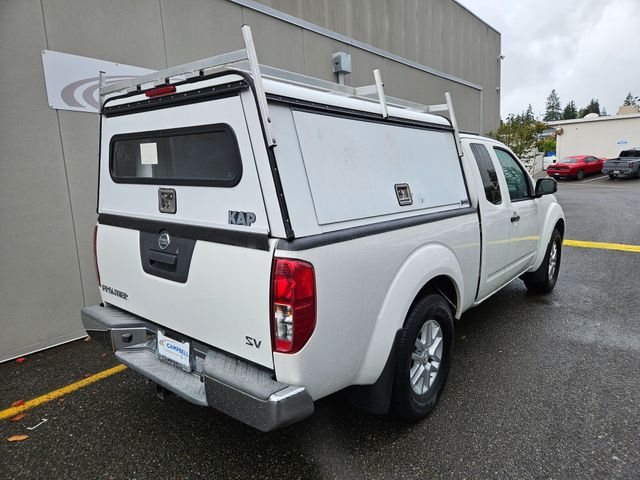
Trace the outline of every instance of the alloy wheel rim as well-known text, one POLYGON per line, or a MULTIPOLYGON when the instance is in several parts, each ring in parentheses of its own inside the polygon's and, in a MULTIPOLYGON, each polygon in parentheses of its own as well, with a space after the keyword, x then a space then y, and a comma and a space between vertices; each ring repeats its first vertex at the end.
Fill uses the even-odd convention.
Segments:
POLYGON ((443 346, 443 341, 442 330, 439 324, 436 320, 430 319, 423 324, 418 334, 414 344, 414 350, 412 354, 410 371, 409 373, 411 385, 414 392, 419 395, 424 395, 435 382, 439 372, 442 360, 443 346))
POLYGON ((553 278, 556 271, 558 255, 558 251, 557 242, 553 242, 549 255, 548 270, 548 274, 549 278, 553 278))

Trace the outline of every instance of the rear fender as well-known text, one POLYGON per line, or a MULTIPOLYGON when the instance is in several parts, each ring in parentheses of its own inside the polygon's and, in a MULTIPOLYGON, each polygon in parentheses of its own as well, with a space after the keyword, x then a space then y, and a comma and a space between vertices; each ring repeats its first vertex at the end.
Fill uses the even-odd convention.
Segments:
POLYGON ((462 269, 453 251, 440 244, 430 244, 422 247, 413 252, 405 261, 399 269, 391 284, 384 300, 377 319, 368 349, 365 356, 358 375, 354 384, 372 384, 378 379, 387 361, 397 331, 401 328, 412 304, 420 291, 429 281, 438 276, 445 276, 451 279, 455 287, 457 300, 456 311, 456 319, 462 314, 462 299, 464 298, 462 269))

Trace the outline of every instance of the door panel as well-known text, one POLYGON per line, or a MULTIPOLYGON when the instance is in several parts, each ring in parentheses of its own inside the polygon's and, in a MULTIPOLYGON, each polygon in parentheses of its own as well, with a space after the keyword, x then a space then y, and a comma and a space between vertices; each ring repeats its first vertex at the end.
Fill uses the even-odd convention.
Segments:
POLYGON ((536 253, 539 240, 539 225, 537 205, 533 196, 533 187, 529 176, 513 155, 505 149, 494 147, 494 151, 509 191, 509 262, 504 280, 508 281, 528 269, 536 253))
POLYGON ((504 281, 504 274, 509 262, 508 252, 509 244, 509 205, 508 198, 504 198, 505 185, 500 182, 497 174, 496 165, 489 153, 490 146, 479 141, 469 142, 465 140, 463 145, 475 160, 472 164, 476 184, 483 185, 484 191, 479 191, 479 204, 481 215, 481 225, 483 244, 480 284, 476 299, 481 299, 492 293, 501 286, 504 281))

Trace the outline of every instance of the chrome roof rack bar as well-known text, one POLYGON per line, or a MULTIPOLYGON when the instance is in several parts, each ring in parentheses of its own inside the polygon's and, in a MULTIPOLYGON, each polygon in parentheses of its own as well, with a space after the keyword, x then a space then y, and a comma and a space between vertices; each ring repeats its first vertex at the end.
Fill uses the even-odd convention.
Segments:
POLYGON ((188 76, 197 72, 201 72, 206 69, 237 62, 248 58, 246 49, 241 49, 236 51, 223 54, 192 62, 134 78, 106 85, 100 88, 100 96, 103 97, 110 94, 122 91, 132 91, 141 90, 143 85, 150 84, 155 85, 168 83, 172 77, 188 76))
POLYGON ((382 117, 387 119, 389 106, 425 113, 448 112, 460 154, 462 155, 459 130, 450 93, 445 93, 446 104, 428 105, 387 96, 384 91, 384 86, 379 69, 373 69, 375 84, 359 87, 352 87, 268 66, 261 66, 258 61, 250 26, 244 24, 242 31, 245 48, 166 69, 156 72, 111 84, 105 84, 103 75, 101 76, 99 94, 103 102, 105 96, 119 92, 134 92, 155 86, 170 84, 172 79, 181 81, 187 78, 205 75, 205 70, 209 74, 212 69, 221 71, 234 69, 247 72, 252 76, 256 93, 259 112, 264 126, 268 147, 273 147, 276 143, 272 133, 267 98, 263 83, 263 77, 274 80, 325 92, 378 103, 382 117), (377 93, 377 99, 372 96, 377 93))

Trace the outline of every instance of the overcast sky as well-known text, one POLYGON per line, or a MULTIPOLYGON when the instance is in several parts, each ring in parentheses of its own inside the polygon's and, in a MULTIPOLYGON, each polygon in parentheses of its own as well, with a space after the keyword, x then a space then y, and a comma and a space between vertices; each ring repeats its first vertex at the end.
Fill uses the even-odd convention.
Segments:
POLYGON ((605 107, 608 114, 615 114, 629 91, 640 97, 640 0, 457 0, 502 34, 502 54, 506 56, 502 64, 501 116, 521 112, 531 103, 536 114, 543 114, 548 93, 555 87, 563 107, 570 100, 574 100, 579 108, 586 106, 592 97, 599 99, 601 108, 605 107))

